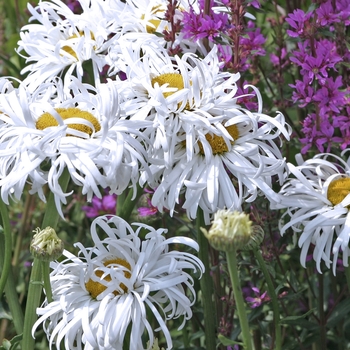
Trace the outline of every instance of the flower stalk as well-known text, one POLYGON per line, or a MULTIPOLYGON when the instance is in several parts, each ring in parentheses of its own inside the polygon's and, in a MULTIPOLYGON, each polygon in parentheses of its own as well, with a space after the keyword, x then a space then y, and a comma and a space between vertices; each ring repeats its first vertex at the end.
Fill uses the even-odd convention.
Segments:
MULTIPOLYGON (((15 281, 14 279, 14 275, 11 271, 12 238, 11 234, 9 218, 8 214, 7 207, 0 197, 0 203, 1 223, 3 227, 4 235, 4 245, 0 243, 0 265, 1 269, 0 290, 0 295, 1 297, 4 290, 7 300, 13 319, 14 326, 17 334, 21 334, 23 330, 24 316, 19 301, 17 294, 15 281)), ((0 233, 0 238, 2 235, 0 233)))
MULTIPOLYGON (((25 313, 24 326, 22 344, 22 350, 33 350, 35 345, 35 340, 32 335, 32 328, 37 318, 36 311, 40 304, 42 292, 43 282, 46 278, 46 285, 48 287, 49 275, 49 262, 44 262, 35 257, 34 260, 31 274, 29 286, 25 313), (48 265, 46 267, 42 268, 43 263, 48 265), (42 273, 46 273, 48 276, 44 277, 42 273)), ((56 208, 55 201, 55 197, 53 192, 51 192, 48 201, 47 206, 42 225, 42 227, 50 227, 54 228, 57 226, 59 218, 59 214, 56 208)), ((68 185, 70 177, 68 170, 65 170, 61 176, 60 183, 63 191, 65 191, 68 185)), ((50 297, 51 288, 48 289, 48 291, 50 297)))
POLYGON ((254 255, 264 275, 266 281, 268 293, 271 299, 273 312, 273 316, 275 331, 275 343, 274 350, 280 350, 282 345, 282 341, 280 321, 280 313, 277 296, 275 290, 271 277, 266 266, 265 262, 259 249, 253 249, 254 255))
POLYGON ((204 265, 205 271, 200 281, 200 285, 201 289, 204 317, 206 348, 208 350, 216 350, 216 327, 215 323, 216 317, 213 317, 213 310, 215 310, 215 305, 212 298, 213 292, 213 283, 212 279, 210 275, 209 253, 209 243, 201 229, 204 225, 203 211, 199 209, 197 215, 196 223, 197 227, 197 239, 199 246, 199 251, 198 256, 204 265))
POLYGON ((247 314, 242 292, 240 284, 239 273, 237 261, 237 252, 238 251, 235 250, 226 252, 226 256, 232 287, 234 297, 238 316, 241 328, 241 332, 243 340, 245 350, 253 350, 252 343, 252 336, 250 332, 247 314))

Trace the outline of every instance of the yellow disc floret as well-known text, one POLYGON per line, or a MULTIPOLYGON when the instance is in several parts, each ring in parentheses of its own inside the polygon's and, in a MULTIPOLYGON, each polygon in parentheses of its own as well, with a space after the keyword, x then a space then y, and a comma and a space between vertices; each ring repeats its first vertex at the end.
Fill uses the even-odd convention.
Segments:
MULTIPOLYGON (((104 262, 104 266, 112 269, 121 266, 125 267, 128 271, 124 271, 124 276, 129 279, 131 276, 130 272, 131 268, 130 264, 126 260, 119 258, 115 258, 117 259, 108 260, 104 262)), ((92 297, 96 299, 98 295, 105 291, 107 287, 100 282, 89 279, 85 286, 88 291, 92 297)), ((98 269, 95 273, 96 276, 100 278, 105 273, 98 269)), ((109 282, 111 281, 111 277, 109 274, 103 278, 104 281, 109 282)), ((125 293, 128 289, 125 285, 121 283, 120 287, 125 293)), ((114 295, 118 295, 121 293, 117 290, 113 290, 114 295)))
MULTIPOLYGON (((213 134, 209 134, 209 133, 204 136, 210 145, 212 149, 212 153, 215 155, 216 154, 220 154, 224 153, 228 151, 228 148, 226 143, 223 137, 213 134)), ((234 144, 234 140, 237 140, 239 136, 239 132, 237 126, 235 125, 231 125, 225 128, 233 139, 233 141, 231 141, 231 144, 234 144)), ((201 154, 204 155, 204 151, 203 146, 201 142, 198 142, 199 149, 201 154)))
MULTIPOLYGON (((156 83, 158 83, 160 87, 161 86, 168 83, 167 88, 168 88, 178 89, 174 91, 169 91, 163 92, 163 96, 166 98, 171 95, 180 90, 184 89, 184 81, 182 75, 178 73, 167 73, 159 75, 151 80, 152 86, 154 87, 156 83)), ((187 102, 185 108, 185 109, 189 110, 190 108, 189 102, 187 102)), ((180 107, 181 103, 180 104, 179 102, 178 107, 180 107)), ((192 85, 192 83, 190 80, 190 85, 192 85)))
MULTIPOLYGON (((176 88, 180 90, 184 88, 184 83, 182 75, 178 73, 166 73, 156 77, 151 80, 152 86, 154 87, 156 83, 158 83, 160 87, 161 86, 167 83, 169 88, 176 88)), ((164 97, 167 97, 173 94, 175 91, 173 92, 165 92, 163 93, 164 97)))
MULTIPOLYGON (((93 116, 90 112, 81 110, 73 107, 74 108, 55 108, 56 112, 60 115, 63 120, 66 120, 70 118, 80 118, 85 120, 89 122, 94 126, 94 130, 89 126, 81 123, 77 123, 69 124, 69 128, 77 130, 85 133, 91 136, 93 131, 98 132, 101 128, 100 124, 96 117, 93 116)), ((55 117, 49 113, 45 113, 40 116, 36 122, 36 127, 39 131, 49 127, 58 126, 58 122, 55 117)), ((70 134, 66 136, 71 136, 70 134)))
MULTIPOLYGON (((77 60, 78 60, 78 57, 75 51, 72 47, 68 45, 64 45, 61 49, 65 51, 71 55, 77 60)), ((74 39, 79 37, 77 34, 74 34, 67 39, 67 40, 74 39)), ((91 39, 94 40, 95 40, 94 34, 91 32, 90 31, 91 39)), ((84 32, 80 31, 79 32, 80 37, 84 36, 84 32)), ((96 47, 93 48, 96 49, 96 47)))
POLYGON ((327 194, 327 198, 334 206, 342 202, 345 197, 350 193, 350 178, 346 177, 348 178, 341 178, 334 180, 329 184, 327 194))
MULTIPOLYGON (((162 20, 159 18, 164 16, 164 10, 161 5, 157 5, 151 9, 151 15, 155 16, 157 18, 148 20, 148 23, 152 24, 150 25, 146 25, 146 30, 149 34, 153 34, 158 28, 162 20)), ((141 16, 141 20, 143 20, 145 19, 145 15, 144 14, 141 16)))

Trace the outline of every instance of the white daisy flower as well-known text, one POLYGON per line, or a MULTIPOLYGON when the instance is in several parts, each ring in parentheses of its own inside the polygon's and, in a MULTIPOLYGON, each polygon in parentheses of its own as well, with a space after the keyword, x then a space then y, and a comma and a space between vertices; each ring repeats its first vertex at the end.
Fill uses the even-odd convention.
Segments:
POLYGON ((58 183, 64 169, 69 172, 71 180, 77 185, 82 187, 82 192, 91 200, 93 194, 102 197, 98 187, 111 188, 111 193, 121 193, 131 184, 135 190, 139 177, 139 162, 144 163, 145 152, 142 143, 136 139, 135 135, 140 135, 139 128, 144 128, 148 124, 121 119, 118 97, 115 83, 100 84, 99 90, 80 83, 75 78, 70 86, 73 97, 64 97, 62 82, 44 84, 40 90, 31 95, 22 84, 19 89, 5 94, 0 94, 0 118, 3 122, 0 126, 0 182, 2 199, 7 203, 9 196, 19 199, 27 182, 31 184, 30 193, 38 193, 39 197, 45 201, 43 187, 46 183, 55 195, 56 206, 62 216, 60 203, 66 203, 66 195, 58 183))
POLYGON ((273 202, 280 199, 272 189, 272 177, 276 176, 281 183, 284 178, 285 163, 280 150, 280 134, 288 140, 290 131, 281 112, 274 118, 262 113, 262 101, 258 90, 252 86, 259 102, 259 111, 253 112, 242 108, 237 102, 237 82, 241 75, 221 72, 215 48, 203 61, 191 53, 173 59, 167 55, 165 51, 159 51, 152 55, 145 55, 127 70, 127 79, 119 85, 122 105, 131 120, 149 120, 155 123, 156 128, 147 130, 152 146, 148 157, 153 174, 150 178, 146 173, 142 178, 142 183, 147 182, 156 189, 151 203, 160 210, 167 208, 172 214, 181 192, 185 192, 185 202, 183 206, 190 218, 195 218, 198 206, 202 208, 206 214, 206 221, 209 222, 209 215, 222 208, 241 210, 242 200, 253 201, 260 192, 273 202))
POLYGON ((115 32, 118 33, 118 40, 113 42, 109 51, 108 57, 110 68, 110 74, 115 74, 120 71, 125 72, 126 67, 134 62, 127 60, 123 53, 126 47, 138 52, 140 47, 149 45, 163 47, 173 53, 186 52, 196 52, 198 45, 192 41, 184 39, 184 35, 180 32, 181 23, 183 22, 184 12, 190 9, 189 0, 182 0, 178 1, 175 7, 167 0, 126 0, 124 8, 117 2, 111 4, 112 11, 117 14, 121 21, 115 21, 115 32), (173 24, 168 20, 172 17, 173 24))
POLYGON ((75 245, 81 249, 77 257, 65 251, 66 260, 60 263, 56 262, 51 264, 53 270, 50 276, 54 301, 48 304, 45 300, 43 307, 37 309, 39 318, 33 327, 33 333, 42 322, 49 341, 50 349, 55 345, 58 350, 63 341, 66 349, 82 349, 82 343, 85 350, 99 349, 122 350, 128 327, 130 327, 130 350, 142 350, 146 344, 154 344, 153 324, 147 317, 146 312, 150 311, 159 327, 156 331, 161 331, 166 339, 168 349, 172 348, 171 336, 166 324, 167 320, 183 317, 182 328, 186 320, 192 317, 191 307, 195 301, 194 281, 190 274, 184 271, 188 269, 203 274, 204 267, 200 260, 191 254, 170 249, 173 243, 186 245, 198 251, 198 244, 188 237, 177 237, 166 239, 162 234, 167 231, 163 229, 156 230, 146 224, 134 223, 135 230, 121 218, 102 216, 93 221, 91 231, 94 246, 86 249, 80 242, 75 245), (138 236, 141 231, 148 232, 143 241, 138 236), (141 338, 146 334, 145 344, 141 338), (105 238, 98 238, 102 232, 105 238))
POLYGON ((321 260, 325 263, 328 269, 333 262, 333 272, 335 273, 339 253, 342 252, 344 266, 348 266, 349 253, 350 221, 349 209, 350 201, 350 170, 349 163, 338 157, 331 154, 320 154, 304 162, 300 154, 296 156, 297 166, 288 163, 288 167, 291 174, 280 191, 281 201, 274 209, 286 208, 287 209, 281 220, 281 234, 284 234, 291 227, 295 233, 301 233, 298 243, 301 250, 300 263, 305 267, 307 254, 312 252, 313 258, 316 262, 317 269, 321 274, 321 260))
POLYGON ((29 62, 34 62, 23 69, 21 73, 29 75, 24 81, 32 91, 42 83, 64 72, 67 82, 73 74, 81 80, 84 73, 83 66, 84 62, 91 60, 93 69, 93 76, 95 84, 99 84, 99 74, 106 64, 105 57, 111 42, 117 38, 112 33, 113 21, 107 20, 105 2, 101 0, 90 1, 86 0, 79 1, 84 12, 78 15, 73 13, 68 6, 59 0, 54 0, 50 2, 42 1, 34 8, 28 3, 28 9, 32 16, 29 21, 36 21, 40 23, 24 25, 20 33, 21 38, 18 44, 18 52, 29 62))

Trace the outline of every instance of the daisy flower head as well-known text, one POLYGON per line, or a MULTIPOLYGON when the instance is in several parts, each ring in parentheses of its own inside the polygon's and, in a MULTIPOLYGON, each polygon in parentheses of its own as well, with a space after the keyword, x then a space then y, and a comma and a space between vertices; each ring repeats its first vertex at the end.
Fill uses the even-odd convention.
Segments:
POLYGON ((79 243, 75 244, 80 250, 77 257, 65 251, 66 261, 52 263, 51 281, 54 300, 50 303, 45 302, 37 311, 39 318, 33 328, 33 333, 42 322, 51 347, 55 344, 58 349, 63 341, 66 349, 81 349, 84 343, 84 350, 101 349, 110 349, 122 350, 124 341, 130 342, 130 350, 144 349, 142 335, 151 346, 155 342, 152 325, 147 315, 152 314, 159 327, 156 331, 161 331, 166 339, 168 349, 172 348, 171 336, 165 321, 183 317, 182 328, 186 320, 192 317, 191 307, 195 301, 194 280, 185 270, 190 270, 201 275, 205 268, 198 258, 187 252, 181 252, 170 249, 173 243, 182 244, 198 251, 198 244, 188 237, 164 238, 165 229, 156 230, 145 224, 135 223, 131 226, 118 216, 101 216, 92 221, 91 232, 94 246, 88 249, 79 243), (146 233, 144 241, 139 236, 141 230, 146 233), (130 327, 130 339, 126 339, 126 331, 130 327))
POLYGON ((67 82, 73 74, 81 80, 84 73, 83 68, 83 63, 91 59, 95 84, 99 83, 99 75, 106 63, 105 58, 111 42, 116 39, 112 30, 113 21, 107 19, 105 1, 99 0, 90 1, 84 0, 79 1, 83 10, 81 14, 75 14, 63 1, 57 0, 51 1, 40 1, 35 8, 28 3, 28 9, 32 16, 29 20, 37 22, 25 25, 21 30, 20 34, 21 38, 18 43, 18 51, 30 64, 23 69, 21 73, 25 74, 29 73, 24 81, 32 91, 42 83, 64 72, 67 82))
POLYGON ((304 161, 299 153, 296 158, 297 166, 288 163, 290 174, 280 192, 281 202, 274 208, 286 210, 281 220, 281 232, 282 236, 290 227, 295 233, 300 234, 298 242, 301 251, 300 262, 305 267, 307 256, 311 249, 318 270, 321 274, 321 262, 323 261, 328 268, 333 264, 333 273, 335 274, 338 255, 342 252, 344 266, 348 266, 349 253, 350 221, 349 209, 350 201, 350 171, 349 162, 331 154, 323 153, 315 156, 311 159, 304 161))
POLYGON ((155 191, 151 203, 160 210, 167 208, 172 214, 179 199, 180 193, 185 192, 185 201, 183 205, 191 219, 196 217, 197 208, 201 207, 206 214, 208 223, 210 215, 223 208, 241 210, 242 200, 253 201, 260 192, 272 200, 280 200, 272 189, 272 177, 276 175, 279 181, 283 180, 285 162, 280 151, 280 138, 281 134, 288 140, 290 131, 281 112, 275 118, 262 113, 262 101, 259 92, 255 87, 251 87, 258 99, 258 110, 254 112, 243 108, 238 104, 237 83, 241 75, 221 71, 215 47, 203 60, 190 53, 172 59, 164 53, 157 56, 145 57, 127 71, 128 77, 120 91, 122 98, 128 97, 125 103, 125 108, 132 119, 153 120, 155 127, 148 130, 151 143, 148 159, 151 164, 152 177, 145 173, 141 178, 142 183, 147 182, 155 191))
POLYGON ((174 2, 170 2, 166 0, 126 0, 123 8, 116 1, 117 9, 111 1, 111 9, 123 20, 115 21, 114 30, 118 35, 118 40, 114 41, 109 50, 107 59, 110 66, 110 74, 115 74, 119 71, 125 71, 124 67, 134 62, 128 61, 122 52, 125 47, 131 48, 137 52, 140 46, 149 45, 162 47, 173 53, 186 52, 196 52, 198 45, 191 40, 187 40, 184 35, 180 30, 184 17, 184 13, 189 10, 190 6, 188 0, 181 0, 174 2))
POLYGON ((141 142, 135 136, 145 124, 124 120, 121 116, 115 82, 100 84, 98 89, 86 84, 82 84, 74 78, 71 84, 72 96, 65 96, 62 80, 41 85, 41 89, 32 94, 22 84, 18 89, 6 94, 0 94, 0 120, 0 177, 1 195, 4 202, 8 204, 8 198, 20 199, 26 183, 30 184, 30 193, 37 193, 41 199, 45 201, 43 186, 48 184, 50 191, 54 193, 56 206, 62 217, 61 203, 66 203, 66 198, 69 194, 63 192, 59 182, 64 170, 69 173, 70 180, 82 188, 82 193, 87 195, 87 200, 91 201, 93 194, 102 197, 99 188, 110 188, 110 192, 119 194, 131 184, 135 188, 138 181, 138 165, 142 163, 145 151, 141 142))

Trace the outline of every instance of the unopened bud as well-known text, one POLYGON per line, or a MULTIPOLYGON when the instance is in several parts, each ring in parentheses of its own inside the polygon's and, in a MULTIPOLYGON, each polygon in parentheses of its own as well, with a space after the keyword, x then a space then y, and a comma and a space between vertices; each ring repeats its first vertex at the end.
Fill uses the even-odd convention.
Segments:
POLYGON ((42 261, 51 261, 55 260, 61 256, 63 252, 64 248, 63 240, 59 239, 54 229, 50 227, 46 227, 46 228, 42 230, 39 227, 32 232, 36 232, 31 242, 30 249, 31 252, 34 257, 42 261))
POLYGON ((246 250, 251 250, 258 249, 260 246, 264 238, 264 231, 262 227, 258 225, 254 225, 252 228, 252 230, 250 238, 246 245, 241 249, 246 250))
POLYGON ((252 222, 247 214, 238 211, 222 210, 218 210, 214 215, 214 219, 211 227, 208 231, 202 228, 201 229, 211 245, 218 250, 228 252, 241 249, 249 242, 252 230, 252 222))

